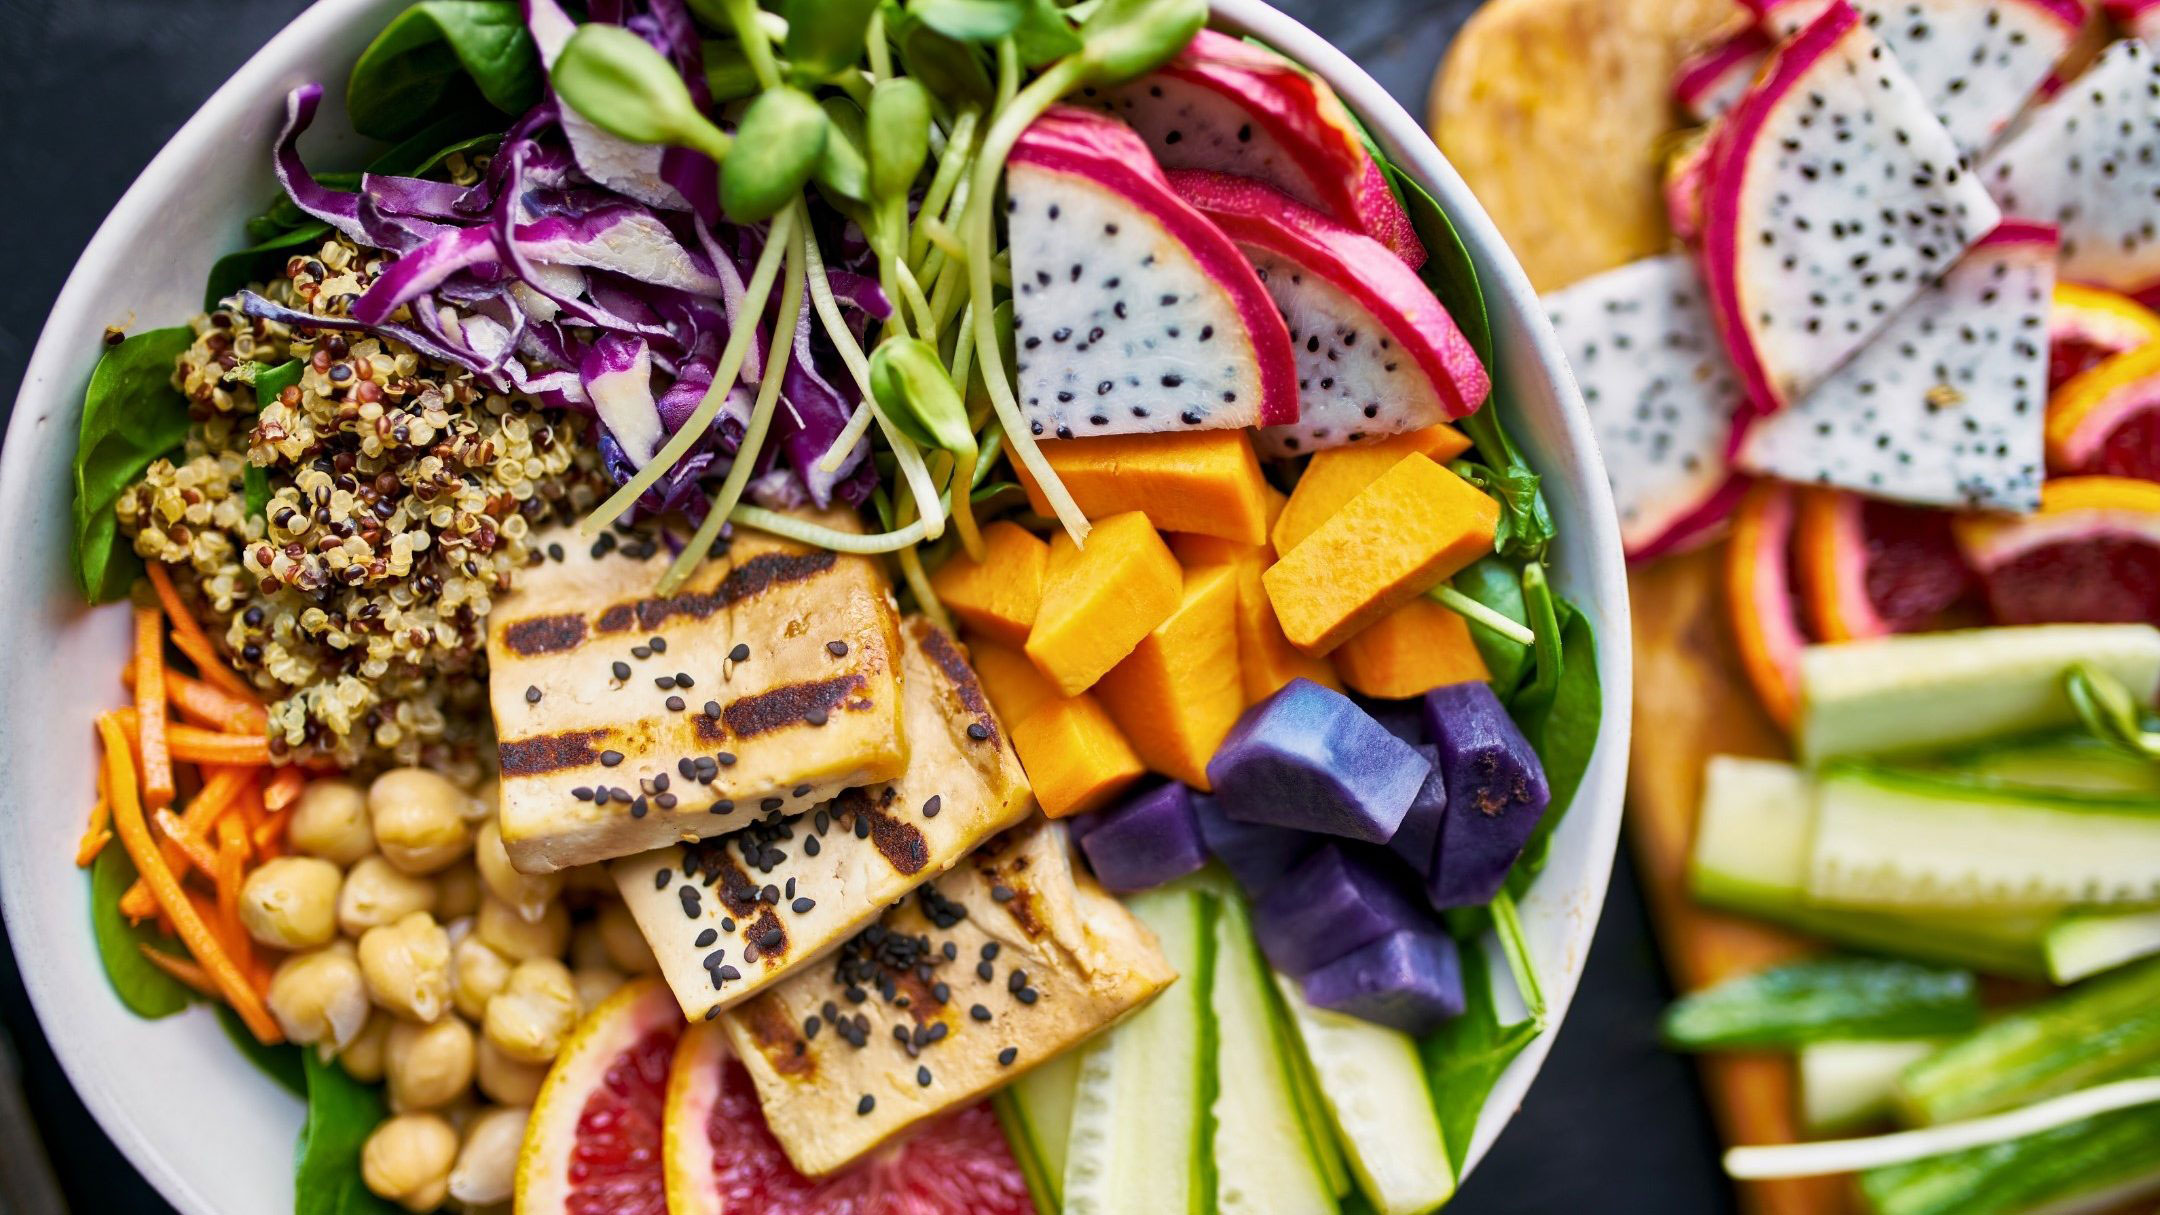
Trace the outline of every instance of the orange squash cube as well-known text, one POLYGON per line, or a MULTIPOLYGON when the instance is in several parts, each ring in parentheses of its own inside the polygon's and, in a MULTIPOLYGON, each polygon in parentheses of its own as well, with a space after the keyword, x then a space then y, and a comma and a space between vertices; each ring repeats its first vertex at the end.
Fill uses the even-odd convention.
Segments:
POLYGON ((1083 549, 1062 533, 1055 538, 1048 558, 1041 602, 1023 649, 1062 696, 1082 693, 1125 657, 1178 607, 1184 579, 1178 563, 1145 515, 1133 511, 1098 520, 1083 549))
POLYGON ((1224 564, 1195 570, 1187 576, 1179 608, 1097 683, 1094 694, 1149 768, 1205 791, 1209 788, 1205 767, 1245 706, 1235 623, 1238 593, 1236 570, 1224 564))
POLYGON ((1490 680, 1490 674, 1461 615, 1423 596, 1408 602, 1340 645, 1331 658, 1345 685, 1365 695, 1383 699, 1404 699, 1420 696, 1434 688, 1457 683, 1490 680))
POLYGON ((1269 526, 1276 553, 1283 556, 1359 492, 1413 451, 1444 464, 1470 447, 1468 439, 1450 425, 1440 424, 1368 443, 1323 450, 1312 457, 1279 515, 1269 526))
MULTIPOLYGON (((1248 436, 1243 429, 1212 429, 1042 441, 1038 446, 1081 510, 1090 520, 1128 511, 1143 511, 1160 530, 1213 535, 1249 544, 1266 543, 1268 526, 1266 484, 1248 436)), ((1018 459, 1011 462, 1036 512, 1050 514, 1049 503, 1018 459)))
POLYGON ((1023 646, 1041 601, 1049 545, 1014 522, 1000 521, 983 529, 985 556, 979 563, 960 551, 930 576, 932 588, 950 613, 974 631, 1011 647, 1023 646))

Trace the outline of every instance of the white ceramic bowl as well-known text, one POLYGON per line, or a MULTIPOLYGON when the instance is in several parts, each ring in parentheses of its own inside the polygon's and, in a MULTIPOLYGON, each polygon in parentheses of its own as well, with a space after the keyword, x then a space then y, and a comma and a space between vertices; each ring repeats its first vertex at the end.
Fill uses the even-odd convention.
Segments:
MULTIPOLYGON (((174 1205, 191 1215, 291 1210, 291 1150, 302 1106, 238 1057, 208 1009, 151 1022, 135 1019, 111 994, 92 946, 85 876, 70 862, 93 792, 93 712, 121 701, 118 673, 129 646, 126 611, 84 609, 69 567, 70 464, 82 393, 108 324, 133 329, 179 323, 196 313, 207 267, 223 251, 242 246, 242 220, 276 192, 269 157, 286 90, 305 81, 341 82, 361 48, 407 0, 321 0, 277 35, 193 116, 136 181, 92 239, 52 310, 28 367, 0 460, 0 533, 10 537, 13 575, 0 581, 0 620, 14 621, 0 650, 0 788, 11 790, 9 812, 0 818, 0 900, 24 981, 57 1055, 89 1109, 133 1162, 174 1205)), ((1585 411, 1534 294, 1488 219, 1415 121, 1348 58, 1299 23, 1255 0, 1216 0, 1217 22, 1265 40, 1329 79, 1387 150, 1452 216, 1486 286, 1512 430, 1540 470, 1561 532, 1555 567, 1558 588, 1587 612, 1598 633, 1605 713, 1594 759, 1523 913, 1556 1026, 1575 990, 1601 907, 1617 838, 1631 705, 1627 605, 1616 523, 1585 411)), ((1520 1103, 1554 1036, 1549 1032, 1521 1055, 1500 1080, 1479 1124, 1471 1160, 1483 1155, 1520 1103)), ((306 150, 311 164, 353 163, 361 152, 332 90, 306 150)))

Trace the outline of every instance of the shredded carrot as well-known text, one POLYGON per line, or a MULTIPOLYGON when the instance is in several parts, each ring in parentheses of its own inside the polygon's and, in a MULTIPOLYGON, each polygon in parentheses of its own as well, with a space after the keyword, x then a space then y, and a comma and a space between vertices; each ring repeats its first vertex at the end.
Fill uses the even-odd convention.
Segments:
POLYGON ((105 741, 113 819, 123 845, 147 883, 159 907, 170 917, 178 936, 257 1038, 268 1045, 283 1039, 251 977, 238 966, 198 911, 153 840, 140 803, 135 774, 126 748, 126 730, 114 712, 99 716, 98 728, 105 741))
POLYGON ((250 832, 250 839, 259 855, 259 860, 271 859, 267 851, 274 846, 282 845, 290 816, 290 810, 278 810, 266 814, 262 823, 252 828, 250 832))
POLYGON ((223 662, 207 634, 181 599, 168 573, 161 563, 153 561, 146 563, 148 577, 171 623, 174 645, 195 663, 202 678, 231 694, 249 700, 254 699, 247 684, 223 662))
POLYGON ((262 789, 265 808, 273 812, 282 811, 294 802, 305 787, 308 778, 307 773, 297 767, 287 766, 277 769, 262 789))
POLYGON ((89 867, 112 837, 108 828, 110 818, 110 805, 104 768, 102 764, 98 767, 96 784, 97 796, 77 852, 76 861, 79 867, 89 867))
MULTIPOLYGON (((258 773, 253 767, 206 767, 207 779, 201 790, 180 815, 180 821, 191 839, 208 840, 219 819, 226 811, 242 801, 251 790, 258 773)), ((139 878, 121 897, 119 907, 131 921, 139 921, 157 912, 157 906, 146 883, 139 878)), ((167 840, 162 847, 168 865, 177 873, 181 873, 183 865, 194 864, 194 858, 182 850, 178 841, 167 840)), ((123 717, 132 710, 116 710, 114 716, 123 717)))
POLYGON ((167 708, 163 653, 164 637, 163 614, 155 604, 135 607, 135 705, 139 722, 143 798, 147 808, 156 809, 171 805, 175 792, 175 781, 167 735, 167 708))
POLYGON ((180 818, 167 808, 151 812, 151 819, 166 839, 177 845, 187 862, 205 874, 215 874, 217 866, 215 851, 208 842, 197 837, 180 818))
POLYGON ((239 896, 250 848, 248 832, 239 816, 229 814, 220 818, 217 825, 217 848, 212 873, 217 893, 218 910, 225 923, 228 938, 248 936, 238 914, 239 896))
MULTIPOLYGON (((190 763, 267 767, 270 762, 267 737, 259 735, 251 736, 225 733, 192 726, 172 725, 167 727, 171 759, 190 763)), ((113 711, 131 737, 139 731, 139 715, 132 707, 113 711)))
MULTIPOLYGON (((258 700, 234 695, 216 686, 173 669, 168 665, 165 676, 168 701, 181 718, 191 724, 230 733, 264 733, 268 726, 267 712, 258 700)), ((122 684, 132 694, 136 686, 134 663, 127 663, 122 666, 122 684)))
POLYGON ((173 978, 207 998, 222 999, 222 993, 208 974, 202 967, 189 959, 181 958, 152 947, 147 943, 138 941, 138 949, 147 960, 173 978))

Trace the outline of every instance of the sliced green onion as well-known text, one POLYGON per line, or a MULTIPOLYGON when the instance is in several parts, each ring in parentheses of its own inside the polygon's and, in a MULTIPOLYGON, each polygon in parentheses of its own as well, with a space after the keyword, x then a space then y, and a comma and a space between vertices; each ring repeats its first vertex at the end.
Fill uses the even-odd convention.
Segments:
POLYGON ((1535 644, 1535 635, 1531 629, 1488 606, 1463 594, 1444 582, 1427 593, 1428 597, 1464 617, 1524 646, 1535 644))
POLYGON ((1529 954, 1525 931, 1513 896, 1503 889, 1494 896, 1491 905, 1497 935, 1528 1014, 1541 1032, 1547 1020, 1546 1000, 1529 954))

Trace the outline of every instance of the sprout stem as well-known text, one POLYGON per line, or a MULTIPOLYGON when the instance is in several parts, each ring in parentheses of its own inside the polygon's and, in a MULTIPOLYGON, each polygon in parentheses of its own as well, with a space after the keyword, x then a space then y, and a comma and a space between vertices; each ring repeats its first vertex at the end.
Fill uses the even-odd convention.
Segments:
POLYGON ((1535 645, 1536 636, 1530 628, 1465 595, 1448 584, 1444 583, 1427 592, 1428 597, 1464 617, 1524 646, 1535 645))
POLYGON ((896 555, 905 581, 915 596, 918 608, 942 631, 951 634, 955 632, 950 618, 930 583, 921 561, 918 545, 912 545, 898 550, 896 555))
POLYGON ((760 11, 754 0, 721 0, 724 10, 761 89, 771 89, 780 85, 780 75, 768 32, 760 20, 760 11))
POLYGON ((956 116, 920 208, 917 229, 910 237, 908 255, 910 262, 919 262, 926 253, 928 240, 921 228, 922 222, 934 219, 942 213, 965 178, 971 163, 971 151, 979 121, 979 111, 971 108, 962 111, 956 116))
POLYGON ((893 68, 889 47, 885 34, 885 24, 881 8, 872 8, 865 39, 873 82, 881 82, 893 76, 893 68))

